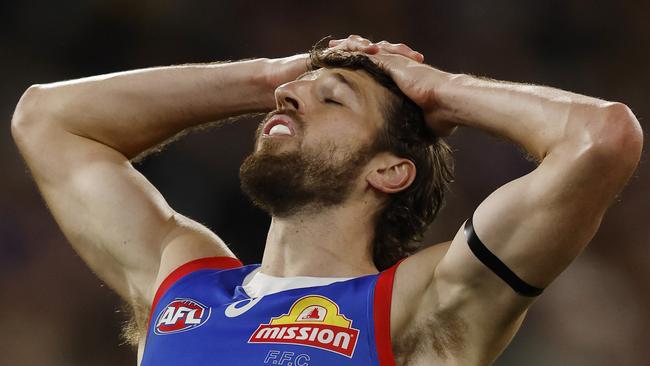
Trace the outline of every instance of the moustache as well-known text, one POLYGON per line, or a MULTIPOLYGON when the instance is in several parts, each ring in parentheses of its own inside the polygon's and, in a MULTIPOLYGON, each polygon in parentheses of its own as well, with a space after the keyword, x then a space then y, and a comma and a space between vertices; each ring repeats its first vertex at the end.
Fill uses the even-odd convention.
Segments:
POLYGON ((257 130, 256 137, 258 137, 262 134, 263 127, 269 120, 275 116, 280 114, 288 116, 292 120, 294 124, 294 128, 301 130, 304 128, 305 122, 298 114, 295 110, 285 110, 279 109, 270 112, 266 115, 260 123, 257 130))

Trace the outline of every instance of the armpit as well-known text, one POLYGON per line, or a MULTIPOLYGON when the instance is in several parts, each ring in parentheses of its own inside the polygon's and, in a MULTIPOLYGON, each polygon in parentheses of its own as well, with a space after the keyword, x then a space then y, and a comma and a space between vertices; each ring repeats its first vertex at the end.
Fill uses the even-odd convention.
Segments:
POLYGON ((131 346, 136 350, 141 339, 143 338, 147 331, 148 314, 150 314, 150 306, 142 305, 137 303, 131 304, 124 303, 121 307, 120 312, 125 315, 125 319, 123 322, 120 337, 122 340, 122 344, 127 344, 131 346))
POLYGON ((414 322, 402 336, 393 342, 393 349, 397 365, 408 365, 414 360, 434 354, 437 358, 444 359, 448 359, 456 355, 461 354, 466 344, 466 335, 468 328, 466 322, 453 312, 448 310, 442 310, 433 314, 422 320, 414 322))

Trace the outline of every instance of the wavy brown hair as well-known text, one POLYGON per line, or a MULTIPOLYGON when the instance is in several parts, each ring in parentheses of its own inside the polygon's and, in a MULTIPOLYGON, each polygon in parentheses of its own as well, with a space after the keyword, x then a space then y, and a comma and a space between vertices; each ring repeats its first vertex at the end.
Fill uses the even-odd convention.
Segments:
POLYGON ((449 146, 426 126, 422 110, 404 94, 385 71, 364 54, 353 52, 325 50, 326 38, 315 45, 310 54, 311 68, 342 68, 365 71, 377 82, 391 92, 394 97, 384 103, 385 124, 375 143, 376 152, 391 152, 397 156, 411 160, 416 167, 416 176, 412 184, 403 191, 389 195, 386 202, 377 214, 373 247, 373 259, 377 268, 382 271, 421 248, 422 237, 428 226, 435 218, 442 205, 449 183, 453 181, 453 161, 449 146))

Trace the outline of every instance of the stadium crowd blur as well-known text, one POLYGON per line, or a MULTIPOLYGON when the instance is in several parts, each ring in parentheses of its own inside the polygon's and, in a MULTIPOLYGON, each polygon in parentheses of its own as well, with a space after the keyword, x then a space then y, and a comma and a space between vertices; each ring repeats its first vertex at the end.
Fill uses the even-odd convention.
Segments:
MULTIPOLYGON (((628 104, 648 131, 648 87, 650 83, 650 6, 648 2, 582 1, 382 1, 273 2, 261 1, 88 0, 83 2, 31 0, 0 3, 0 39, 1 59, 0 108, 3 118, 0 148, 0 365, 135 365, 135 353, 118 338, 123 316, 118 298, 91 273, 66 242, 43 203, 10 137, 10 117, 20 96, 29 85, 149 66, 261 57, 277 57, 302 52, 323 36, 344 37, 355 32, 373 39, 407 43, 424 54, 427 62, 446 71, 469 73, 498 79, 544 84, 628 104)), ((619 199, 613 204, 592 244, 531 308, 527 322, 496 365, 647 365, 647 348, 650 337, 650 205, 648 156, 645 152, 637 173, 619 199)), ((247 264, 260 261, 268 222, 266 215, 252 207, 239 190, 237 173, 240 162, 251 149, 256 119, 243 119, 231 125, 186 137, 136 166, 160 189, 175 209, 203 223, 219 234, 247 264)), ((427 244, 449 240, 479 202, 500 185, 534 169, 515 146, 475 131, 462 129, 449 140, 455 152, 457 177, 445 207, 426 238, 427 244)))

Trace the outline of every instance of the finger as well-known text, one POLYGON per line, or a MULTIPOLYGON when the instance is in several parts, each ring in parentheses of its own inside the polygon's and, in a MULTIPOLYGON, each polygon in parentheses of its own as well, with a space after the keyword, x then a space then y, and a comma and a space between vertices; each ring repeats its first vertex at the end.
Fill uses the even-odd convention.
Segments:
POLYGON ((371 41, 358 35, 351 35, 347 38, 350 40, 361 43, 366 44, 370 44, 371 42, 371 41))
POLYGON ((420 63, 422 63, 424 60, 424 55, 419 52, 411 50, 411 51, 402 52, 398 53, 400 54, 411 59, 420 63))
POLYGON ((396 44, 386 42, 381 45, 382 49, 384 49, 393 53, 401 54, 405 56, 407 56, 410 52, 414 51, 411 48, 402 43, 396 44))
POLYGON ((338 45, 342 43, 345 40, 341 39, 336 39, 334 40, 330 40, 328 44, 329 47, 333 47, 338 45))
POLYGON ((414 60, 419 62, 423 62, 424 60, 424 55, 421 53, 412 49, 412 48, 402 43, 395 45, 397 47, 398 53, 399 53, 414 60))
POLYGON ((346 41, 346 43, 354 44, 358 47, 363 47, 371 45, 372 43, 371 41, 367 39, 357 35, 350 35, 346 41))
POLYGON ((375 54, 379 52, 380 51, 380 47, 375 44, 371 44, 369 45, 364 47, 363 50, 366 53, 371 54, 375 54))
POLYGON ((399 44, 395 44, 395 47, 401 50, 408 51, 413 51, 413 49, 405 44, 403 43, 397 43, 399 44))
POLYGON ((329 46, 334 49, 349 51, 353 52, 357 51, 372 54, 379 52, 379 47, 367 40, 363 40, 351 39, 350 38, 343 40, 336 40, 330 41, 329 46))
POLYGON ((413 49, 403 43, 394 44, 384 40, 377 43, 375 43, 379 45, 383 48, 385 48, 394 51, 398 51, 402 53, 413 51, 413 49))
POLYGON ((424 62, 424 56, 420 53, 414 50, 408 46, 402 43, 397 44, 393 44, 386 41, 382 41, 377 43, 378 46, 380 46, 381 50, 390 53, 398 54, 409 58, 415 61, 420 62, 424 62))

